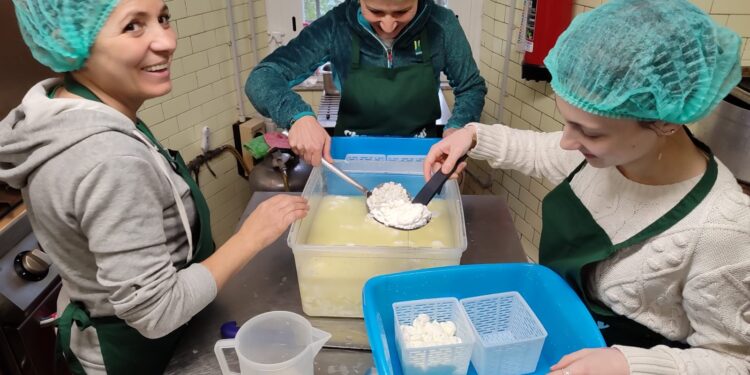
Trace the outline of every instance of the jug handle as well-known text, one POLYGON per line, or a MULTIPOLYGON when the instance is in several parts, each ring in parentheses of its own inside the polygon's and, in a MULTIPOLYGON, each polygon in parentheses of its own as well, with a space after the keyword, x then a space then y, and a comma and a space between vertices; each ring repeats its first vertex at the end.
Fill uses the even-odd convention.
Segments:
POLYGON ((223 339, 217 341, 215 345, 214 350, 217 360, 219 363, 221 371, 223 375, 230 375, 228 374, 237 375, 241 375, 238 373, 230 371, 223 349, 235 347, 235 339, 223 339))

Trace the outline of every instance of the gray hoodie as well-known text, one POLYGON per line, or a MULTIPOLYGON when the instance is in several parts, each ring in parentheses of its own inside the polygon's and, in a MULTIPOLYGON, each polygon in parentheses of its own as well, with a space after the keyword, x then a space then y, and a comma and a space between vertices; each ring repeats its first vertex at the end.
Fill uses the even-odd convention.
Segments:
MULTIPOLYGON (((162 157, 157 159, 134 133, 136 127, 128 117, 106 105, 85 99, 49 99, 46 92, 62 82, 56 78, 37 83, 26 95, 21 104, 0 122, 0 180, 21 189, 36 238, 60 271, 65 291, 72 300, 81 301, 94 317, 117 315, 148 338, 162 337, 185 323, 211 301, 217 293, 215 282, 209 271, 198 263, 185 268, 188 249, 187 237, 177 209, 168 177, 156 163, 170 164, 162 157)), ((195 221, 195 210, 187 184, 168 166, 168 172, 182 199, 192 227, 195 221)), ((87 356, 83 341, 74 347, 84 361, 98 363, 98 358, 87 356)))

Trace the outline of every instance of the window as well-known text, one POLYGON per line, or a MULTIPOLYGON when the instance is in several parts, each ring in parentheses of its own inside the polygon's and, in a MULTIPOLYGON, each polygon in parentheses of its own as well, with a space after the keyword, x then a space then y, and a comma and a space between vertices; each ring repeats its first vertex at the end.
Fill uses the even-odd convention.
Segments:
POLYGON ((332 9, 337 5, 345 1, 343 0, 304 0, 304 19, 306 23, 312 22, 313 21, 332 9))
POLYGON ((462 27, 471 47, 474 59, 479 65, 479 59, 481 46, 480 42, 481 38, 482 10, 482 0, 435 0, 435 2, 452 10, 458 18, 459 22, 462 27))

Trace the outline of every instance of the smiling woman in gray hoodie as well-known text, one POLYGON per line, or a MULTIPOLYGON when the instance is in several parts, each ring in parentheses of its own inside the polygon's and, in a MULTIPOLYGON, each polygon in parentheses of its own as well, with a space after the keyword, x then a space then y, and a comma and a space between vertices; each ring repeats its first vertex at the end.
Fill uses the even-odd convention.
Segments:
POLYGON ((261 204, 226 243, 214 250, 206 201, 189 174, 179 153, 164 149, 135 114, 144 101, 170 92, 170 64, 177 37, 169 22, 169 11, 162 0, 13 0, 22 33, 36 59, 58 72, 65 72, 65 80, 48 79, 32 87, 20 104, 0 124, 0 180, 22 191, 35 235, 60 271, 63 285, 59 306, 58 335, 67 360, 73 373, 162 373, 185 324, 214 298, 218 289, 262 249, 281 235, 291 222, 307 214, 308 203, 300 197, 279 196, 261 204))

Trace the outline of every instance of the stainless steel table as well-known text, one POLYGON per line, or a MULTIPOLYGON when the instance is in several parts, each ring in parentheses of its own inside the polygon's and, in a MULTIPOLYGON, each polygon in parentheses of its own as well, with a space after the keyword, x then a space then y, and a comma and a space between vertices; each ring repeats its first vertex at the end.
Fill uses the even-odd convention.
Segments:
MULTIPOLYGON (((213 349, 215 343, 220 337, 220 326, 225 322, 235 320, 240 325, 255 315, 272 310, 284 310, 296 312, 303 315, 293 255, 286 243, 286 233, 270 246, 261 252, 241 271, 230 280, 219 293, 215 301, 193 318, 167 369, 166 374, 221 374, 213 349)), ((462 196, 468 242, 468 246, 461 259, 461 264, 512 262, 527 262, 505 201, 497 196, 477 196, 462 196)), ((332 337, 316 358, 316 374, 336 374, 343 375, 366 374, 372 368, 372 360, 363 320, 355 318, 326 318, 308 317, 313 326, 332 333, 332 337)), ((259 203, 278 193, 255 191, 243 214, 240 223, 256 208, 259 203)), ((231 368, 239 372, 236 357, 233 351, 226 351, 231 368)))

